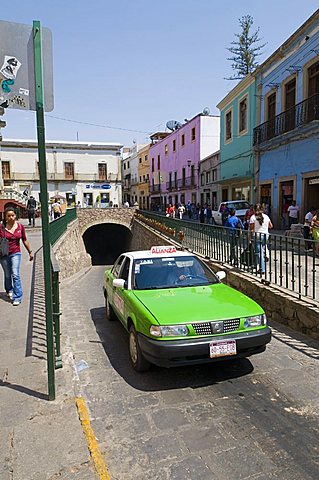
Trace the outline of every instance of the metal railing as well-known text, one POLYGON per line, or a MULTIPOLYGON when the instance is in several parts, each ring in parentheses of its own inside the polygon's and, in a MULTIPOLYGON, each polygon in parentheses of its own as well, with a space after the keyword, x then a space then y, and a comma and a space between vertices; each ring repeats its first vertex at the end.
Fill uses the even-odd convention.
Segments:
POLYGON ((179 190, 192 188, 197 186, 197 182, 195 176, 188 176, 190 177, 185 177, 180 179, 176 179, 166 182, 166 187, 167 191, 170 191, 179 190))
POLYGON ((154 213, 139 211, 136 215, 144 222, 188 249, 222 264, 231 265, 258 278, 265 284, 275 285, 295 294, 300 298, 304 297, 319 301, 319 288, 318 261, 314 250, 308 251, 307 248, 315 247, 315 242, 302 239, 283 236, 275 234, 254 234, 250 241, 250 235, 248 231, 238 231, 233 232, 228 228, 169 218, 154 213))
POLYGON ((50 241, 51 245, 54 245, 57 241, 65 232, 67 228, 68 224, 77 218, 77 215, 76 208, 69 208, 71 209, 67 209, 65 214, 49 223, 49 231, 50 241))
POLYGON ((277 115, 273 118, 255 128, 254 129, 253 145, 256 146, 261 144, 273 138, 293 130, 298 127, 305 125, 315 120, 319 120, 319 94, 315 94, 307 99, 295 105, 289 109, 277 115))
POLYGON ((61 315, 60 308, 59 285, 59 276, 60 268, 51 246, 51 271, 52 293, 52 303, 53 325, 54 336, 55 358, 55 369, 62 368, 61 339, 60 317, 61 315))

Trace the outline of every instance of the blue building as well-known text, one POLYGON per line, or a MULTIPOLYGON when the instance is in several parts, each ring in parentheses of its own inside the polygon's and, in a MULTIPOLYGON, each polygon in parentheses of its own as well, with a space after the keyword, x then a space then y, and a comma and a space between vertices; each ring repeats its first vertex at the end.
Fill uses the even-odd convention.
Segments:
POLYGON ((259 174, 259 182, 256 186, 260 201, 269 204, 271 216, 276 226, 285 228, 286 211, 294 198, 301 207, 299 220, 303 222, 304 214, 311 205, 319 208, 319 9, 255 71, 257 94, 256 116, 258 125, 254 130, 254 145, 256 170, 259 174))
POLYGON ((255 166, 253 144, 253 130, 256 125, 256 81, 254 74, 249 74, 243 79, 221 100, 217 106, 220 110, 220 178, 219 183, 221 187, 222 201, 243 199, 249 201, 255 201, 255 166))

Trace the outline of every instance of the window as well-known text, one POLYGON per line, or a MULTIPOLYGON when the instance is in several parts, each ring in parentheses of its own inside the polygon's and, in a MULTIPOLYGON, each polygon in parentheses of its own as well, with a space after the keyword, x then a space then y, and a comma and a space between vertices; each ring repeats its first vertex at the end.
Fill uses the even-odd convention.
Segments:
POLYGON ((64 165, 64 169, 65 179, 69 180, 73 180, 74 178, 74 163, 72 162, 65 162, 64 165))
POLYGON ((165 144, 165 153, 167 156, 168 152, 168 144, 165 144))
POLYGON ((154 172, 154 158, 152 158, 152 172, 154 172))
POLYGON ((184 166, 182 169, 182 185, 185 186, 186 176, 186 170, 184 166))
POLYGON ((2 176, 4 180, 10 179, 10 162, 8 161, 2 161, 2 176))
POLYGON ((157 167, 159 171, 160 169, 160 155, 158 155, 157 158, 157 167))
POLYGON ((148 155, 145 155, 144 160, 146 163, 148 159, 148 155))
POLYGON ((225 140, 227 141, 232 139, 232 111, 228 111, 230 112, 226 113, 225 120, 225 140))
POLYGON ((147 174, 146 176, 147 182, 149 179, 149 174, 147 174))
POLYGON ((239 133, 243 132, 247 130, 247 97, 245 97, 239 104, 239 133))
POLYGON ((295 78, 289 82, 285 85, 285 110, 287 110, 295 105, 296 93, 296 80, 295 78))
POLYGON ((123 169, 126 170, 126 163, 123 164, 123 169))
POLYGON ((139 158, 139 163, 142 163, 142 157, 139 158))
POLYGON ((201 186, 204 186, 204 181, 205 179, 204 174, 203 172, 200 176, 201 182, 201 186))
POLYGON ((176 189, 177 185, 177 172, 174 172, 174 186, 176 189))
POLYGON ((182 134, 181 139, 181 146, 184 146, 185 144, 185 134, 182 134))
POLYGON ((99 163, 98 166, 98 178, 103 181, 107 179, 107 167, 106 163, 99 163))
POLYGON ((206 173, 206 184, 210 183, 211 179, 211 172, 209 171, 207 172, 206 173))
POLYGON ((174 139, 173 142, 173 150, 175 153, 176 149, 176 139, 174 139))
POLYGON ((130 164, 128 160, 127 165, 128 170, 130 168, 130 164))
POLYGON ((317 93, 319 93, 319 62, 317 62, 308 69, 308 95, 309 97, 317 93))
POLYGON ((191 131, 191 141, 195 141, 196 139, 196 130, 194 126, 191 131))
POLYGON ((139 177, 139 181, 141 184, 142 180, 142 176, 139 177))
POLYGON ((113 275, 117 278, 119 274, 121 266, 125 258, 125 256, 121 256, 117 262, 114 266, 112 270, 113 275))
POLYGON ((273 92, 272 94, 268 96, 267 101, 267 120, 273 119, 276 115, 276 92, 273 92))
POLYGON ((212 172, 212 181, 216 181, 217 179, 217 169, 213 169, 212 172))

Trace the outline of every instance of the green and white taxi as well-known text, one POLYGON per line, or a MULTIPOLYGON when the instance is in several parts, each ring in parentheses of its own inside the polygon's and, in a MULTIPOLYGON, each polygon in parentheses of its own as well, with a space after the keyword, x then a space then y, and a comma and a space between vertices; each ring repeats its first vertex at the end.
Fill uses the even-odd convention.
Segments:
POLYGON ((267 343, 271 341, 271 330, 267 325, 265 312, 257 303, 243 294, 220 282, 226 276, 224 271, 215 273, 193 253, 178 251, 173 246, 157 246, 148 251, 135 251, 124 253, 119 257, 111 269, 106 270, 103 289, 106 303, 106 313, 109 320, 119 319, 129 333, 129 354, 134 369, 138 371, 147 370, 151 364, 166 367, 185 365, 224 360, 236 357, 247 357, 264 351, 267 343))

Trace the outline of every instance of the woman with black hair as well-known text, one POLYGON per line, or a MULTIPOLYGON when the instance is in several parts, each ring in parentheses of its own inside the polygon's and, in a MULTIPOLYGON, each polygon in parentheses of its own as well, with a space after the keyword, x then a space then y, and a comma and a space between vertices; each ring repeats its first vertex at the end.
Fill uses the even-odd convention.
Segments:
POLYGON ((272 222, 268 216, 263 211, 263 209, 259 203, 255 207, 255 213, 250 218, 250 222, 249 226, 250 232, 250 239, 251 241, 253 231, 254 232, 254 236, 256 252, 258 254, 259 272, 261 274, 265 273, 265 252, 267 241, 269 234, 269 229, 273 228, 272 222))
POLYGON ((5 209, 4 216, 4 222, 0 229, 0 237, 8 239, 9 249, 8 255, 0 257, 0 262, 4 272, 4 282, 7 295, 12 301, 12 306, 17 306, 21 303, 23 294, 20 273, 21 254, 20 241, 21 239, 29 255, 29 260, 32 261, 33 257, 31 248, 26 236, 25 230, 23 225, 17 222, 16 218, 16 214, 13 208, 10 207, 5 209))

